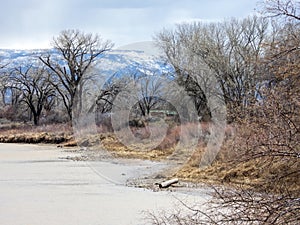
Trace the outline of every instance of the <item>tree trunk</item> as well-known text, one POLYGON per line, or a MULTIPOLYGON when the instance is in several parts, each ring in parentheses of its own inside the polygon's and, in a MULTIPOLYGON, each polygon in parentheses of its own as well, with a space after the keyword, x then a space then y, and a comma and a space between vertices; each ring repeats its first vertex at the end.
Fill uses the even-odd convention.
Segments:
POLYGON ((33 113, 33 115, 34 125, 37 126, 39 125, 39 116, 38 115, 33 113))

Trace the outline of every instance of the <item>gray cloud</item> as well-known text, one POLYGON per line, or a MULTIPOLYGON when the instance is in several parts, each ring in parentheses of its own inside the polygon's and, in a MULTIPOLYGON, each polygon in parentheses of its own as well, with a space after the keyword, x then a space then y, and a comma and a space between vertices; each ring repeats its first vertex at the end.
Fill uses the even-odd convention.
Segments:
POLYGON ((152 0, 79 0, 51 0, 46 1, 34 0, 11 0, 1 4, 2 11, 0 15, 0 27, 1 31, 0 42, 0 48, 33 48, 48 47, 52 37, 58 34, 61 30, 71 28, 80 29, 87 32, 99 33, 105 39, 111 39, 118 46, 127 44, 137 41, 151 40, 154 33, 159 31, 164 27, 172 27, 174 23, 195 20, 220 20, 227 17, 242 17, 250 14, 255 6, 255 1, 251 0, 234 1, 234 0, 152 0))

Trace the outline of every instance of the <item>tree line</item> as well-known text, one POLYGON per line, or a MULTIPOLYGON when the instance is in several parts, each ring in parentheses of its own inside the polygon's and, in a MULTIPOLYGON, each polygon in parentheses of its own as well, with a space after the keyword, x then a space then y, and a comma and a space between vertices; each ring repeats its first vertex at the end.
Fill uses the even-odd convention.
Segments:
MULTIPOLYGON (((63 30, 59 36, 53 39, 52 46, 61 58, 55 58, 52 54, 38 56, 38 66, 32 64, 34 63, 29 61, 28 65, 22 65, 10 71, 3 72, 1 75, 1 89, 3 105, 10 105, 8 115, 23 109, 32 117, 34 124, 38 126, 42 111, 49 112, 53 109, 55 102, 61 101, 68 120, 72 120, 72 110, 76 93, 81 90, 81 86, 86 80, 90 79, 89 73, 97 57, 112 49, 113 45, 112 41, 103 41, 99 35, 87 34, 78 30, 63 30), (10 103, 5 98, 6 94, 10 94, 10 103)), ((6 69, 4 65, 2 69, 6 69)))
MULTIPOLYGON (((265 96, 265 90, 286 79, 287 74, 283 75, 277 71, 279 64, 288 58, 289 64, 282 65, 287 69, 297 66, 290 55, 298 52, 299 32, 296 12, 292 6, 293 1, 269 1, 272 2, 263 9, 273 17, 257 16, 250 16, 244 19, 232 19, 221 22, 206 23, 200 22, 178 24, 174 29, 165 29, 155 35, 155 43, 162 50, 166 62, 172 65, 174 71, 167 75, 184 89, 193 100, 199 116, 200 120, 209 121, 211 117, 211 110, 208 105, 207 93, 209 85, 205 83, 208 75, 202 68, 209 68, 217 80, 217 87, 225 101, 228 113, 228 122, 236 121, 238 111, 240 117, 250 105, 261 103, 265 96), (286 18, 285 22, 276 18, 286 18)), ((85 33, 78 30, 65 30, 53 39, 52 46, 59 55, 59 59, 50 54, 38 57, 39 65, 35 66, 29 61, 27 66, 21 65, 9 71, 5 71, 5 64, 1 70, 1 83, 2 103, 3 107, 2 116, 32 119, 34 124, 38 126, 41 114, 51 114, 58 101, 63 107, 65 121, 72 120, 72 112, 76 93, 80 93, 88 81, 93 79, 96 59, 113 48, 113 42, 102 40, 98 34, 85 33), (10 95, 9 102, 5 98, 10 95)), ((101 89, 96 100, 98 110, 104 113, 110 111, 115 98, 126 84, 126 76, 122 77, 115 77, 107 82, 101 89)), ((152 88, 148 85, 150 96, 143 96, 139 105, 142 114, 149 113, 151 104, 155 106, 158 93, 149 90, 152 88)))

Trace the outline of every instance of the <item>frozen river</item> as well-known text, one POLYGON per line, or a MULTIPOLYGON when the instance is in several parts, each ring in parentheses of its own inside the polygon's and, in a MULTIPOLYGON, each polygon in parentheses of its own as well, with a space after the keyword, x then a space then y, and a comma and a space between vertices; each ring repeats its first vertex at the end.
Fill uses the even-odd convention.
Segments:
POLYGON ((75 153, 67 152, 52 146, 47 146, 12 144, 0 144, 0 225, 7 225, 109 225, 146 224, 142 212, 147 211, 155 212, 161 210, 177 208, 179 204, 178 199, 185 201, 198 202, 204 201, 208 197, 205 193, 198 195, 194 195, 162 191, 156 192, 149 190, 125 186, 126 177, 144 169, 146 165, 126 165, 110 162, 86 163, 88 162, 68 160, 64 157, 77 155, 75 153))

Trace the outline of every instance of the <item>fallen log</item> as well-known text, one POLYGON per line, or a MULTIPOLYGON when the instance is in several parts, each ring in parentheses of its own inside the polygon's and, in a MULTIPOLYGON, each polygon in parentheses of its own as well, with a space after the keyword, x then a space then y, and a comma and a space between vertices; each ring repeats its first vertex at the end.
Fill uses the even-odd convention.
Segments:
POLYGON ((179 181, 179 179, 177 178, 173 178, 175 179, 171 179, 160 183, 158 183, 159 188, 166 188, 172 185, 173 184, 180 182, 179 181))

